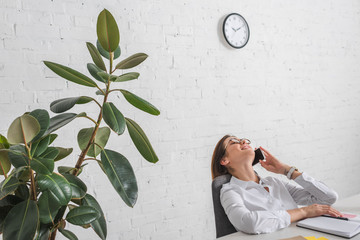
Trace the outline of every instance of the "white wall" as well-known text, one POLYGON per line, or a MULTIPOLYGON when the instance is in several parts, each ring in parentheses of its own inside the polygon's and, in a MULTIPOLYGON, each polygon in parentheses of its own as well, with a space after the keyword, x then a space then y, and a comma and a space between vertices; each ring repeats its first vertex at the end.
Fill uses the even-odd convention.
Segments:
MULTIPOLYGON (((126 57, 138 52, 146 52, 150 57, 137 69, 141 74, 140 79, 121 86, 148 100, 162 111, 158 118, 131 108, 121 96, 115 95, 111 100, 119 106, 125 115, 135 119, 148 135, 160 159, 156 166, 143 160, 132 144, 127 133, 120 137, 112 136, 109 148, 120 151, 131 161, 137 176, 139 188, 139 201, 133 209, 126 207, 96 164, 90 163, 81 178, 89 184, 89 193, 95 195, 105 211, 108 225, 108 239, 212 239, 215 235, 210 186, 210 163, 213 147, 224 134, 229 133, 248 138, 267 148, 280 159, 305 171, 336 189, 342 198, 360 192, 360 149, 358 145, 360 141, 360 67, 360 2, 356 0, 343 1, 339 0, 326 1, 314 0, 299 1, 271 0, 265 1, 213 0, 199 1, 177 0, 170 1, 150 0, 96 1, 62 0, 0 0, 0 105, 1 119, 0 132, 4 135, 12 120, 24 112, 39 108, 49 109, 50 102, 59 98, 92 94, 91 89, 66 82, 45 68, 41 61, 48 60, 67 65, 87 74, 86 63, 91 61, 85 45, 86 40, 95 43, 97 14, 104 8, 109 9, 117 20, 121 34, 122 57, 126 57), (240 50, 231 49, 224 42, 220 29, 224 17, 231 12, 238 12, 246 18, 250 26, 251 35, 248 45, 240 50)), ((76 148, 72 157, 58 164, 73 165, 79 152, 76 142, 78 129, 91 126, 87 120, 77 120, 59 131, 61 135, 55 143, 59 146, 76 148)), ((98 239, 92 231, 69 226, 82 239, 98 239)), ((71 112, 87 111, 95 117, 97 106, 76 106, 71 112)), ((268 175, 263 170, 258 169, 261 175, 268 175)))

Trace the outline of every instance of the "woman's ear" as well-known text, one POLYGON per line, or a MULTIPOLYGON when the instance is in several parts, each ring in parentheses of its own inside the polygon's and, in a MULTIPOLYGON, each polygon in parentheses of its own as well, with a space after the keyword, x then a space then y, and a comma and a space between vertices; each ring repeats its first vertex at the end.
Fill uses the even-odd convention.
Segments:
POLYGON ((220 161, 220 164, 224 166, 226 166, 229 162, 230 161, 226 158, 222 158, 220 161))

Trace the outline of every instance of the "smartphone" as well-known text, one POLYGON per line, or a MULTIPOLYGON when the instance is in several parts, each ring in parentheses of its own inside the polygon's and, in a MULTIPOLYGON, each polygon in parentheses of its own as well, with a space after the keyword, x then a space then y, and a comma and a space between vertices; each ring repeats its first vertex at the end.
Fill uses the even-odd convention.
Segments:
POLYGON ((259 160, 264 160, 265 158, 263 153, 261 149, 259 148, 255 150, 255 156, 254 160, 252 164, 253 166, 259 162, 259 160))

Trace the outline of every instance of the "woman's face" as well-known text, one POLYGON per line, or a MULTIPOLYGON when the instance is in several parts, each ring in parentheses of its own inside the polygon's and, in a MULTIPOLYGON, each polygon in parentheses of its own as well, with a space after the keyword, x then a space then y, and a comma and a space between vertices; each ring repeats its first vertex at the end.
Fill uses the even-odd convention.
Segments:
POLYGON ((223 158, 228 160, 233 163, 242 163, 250 161, 251 164, 254 158, 255 154, 255 153, 251 146, 249 145, 250 141, 246 139, 241 139, 234 137, 228 137, 224 142, 225 149, 225 153, 223 158))

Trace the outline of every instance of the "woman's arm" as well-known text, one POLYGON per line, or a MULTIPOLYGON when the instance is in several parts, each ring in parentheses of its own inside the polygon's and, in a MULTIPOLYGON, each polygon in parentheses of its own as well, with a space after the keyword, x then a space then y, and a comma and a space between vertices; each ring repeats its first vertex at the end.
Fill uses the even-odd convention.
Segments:
POLYGON ((243 200, 240 195, 230 188, 223 187, 221 190, 221 196, 220 194, 221 203, 226 213, 228 218, 234 227, 239 231, 251 234, 256 234, 273 232, 279 229, 285 228, 290 225, 290 217, 289 213, 285 210, 256 210, 248 209, 245 205, 243 200))
MULTIPOLYGON (((316 180, 305 173, 301 173, 295 170, 291 177, 296 182, 301 186, 296 186, 286 182, 285 186, 297 204, 301 205, 320 204, 332 205, 337 199, 337 193, 333 190, 321 182, 316 180)), ((260 160, 260 164, 267 170, 276 173, 281 174, 285 174, 290 170, 290 166, 281 162, 267 151, 266 149, 262 148, 266 158, 266 162, 260 160)))
POLYGON ((336 217, 341 217, 342 215, 341 213, 331 207, 327 205, 314 204, 309 206, 290 210, 287 210, 291 218, 291 223, 301 220, 301 219, 315 217, 327 214, 336 217))
MULTIPOLYGON (((268 151, 262 147, 259 148, 263 151, 266 161, 262 160, 260 160, 260 162, 261 166, 265 168, 266 170, 274 173, 281 174, 285 175, 290 169, 291 167, 288 165, 283 163, 276 158, 268 151)), ((297 178, 297 177, 302 174, 299 171, 295 170, 290 178, 293 179, 297 178)))

